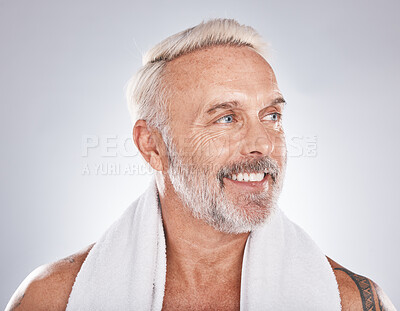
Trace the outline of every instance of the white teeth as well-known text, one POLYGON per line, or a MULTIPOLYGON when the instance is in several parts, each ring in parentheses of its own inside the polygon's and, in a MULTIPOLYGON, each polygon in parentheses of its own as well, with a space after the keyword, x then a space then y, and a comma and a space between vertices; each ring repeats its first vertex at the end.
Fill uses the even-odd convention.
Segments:
POLYGON ((245 173, 232 174, 231 179, 234 180, 248 182, 255 182, 262 181, 264 178, 264 174, 266 173, 251 173, 243 172, 245 173))

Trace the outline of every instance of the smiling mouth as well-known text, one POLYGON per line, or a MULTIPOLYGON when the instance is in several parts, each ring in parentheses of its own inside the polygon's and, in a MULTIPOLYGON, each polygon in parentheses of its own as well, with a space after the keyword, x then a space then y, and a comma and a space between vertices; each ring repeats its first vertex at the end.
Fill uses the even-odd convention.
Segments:
POLYGON ((239 172, 226 177, 227 178, 235 181, 244 182, 259 182, 261 181, 268 175, 267 172, 239 172))

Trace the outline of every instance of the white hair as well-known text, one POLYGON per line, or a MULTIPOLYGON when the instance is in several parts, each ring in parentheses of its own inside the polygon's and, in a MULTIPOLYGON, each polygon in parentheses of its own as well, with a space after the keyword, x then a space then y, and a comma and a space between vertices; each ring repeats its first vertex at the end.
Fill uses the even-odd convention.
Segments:
POLYGON ((265 58, 265 54, 266 44, 261 37, 253 28, 243 25, 232 19, 213 19, 206 22, 202 22, 196 26, 173 35, 167 38, 148 51, 143 57, 143 67, 128 81, 127 92, 128 107, 133 123, 137 120, 142 119, 147 121, 148 126, 157 128, 165 140, 168 129, 168 122, 167 105, 168 91, 163 81, 164 73, 164 69, 167 63, 182 55, 212 46, 247 46, 265 58))

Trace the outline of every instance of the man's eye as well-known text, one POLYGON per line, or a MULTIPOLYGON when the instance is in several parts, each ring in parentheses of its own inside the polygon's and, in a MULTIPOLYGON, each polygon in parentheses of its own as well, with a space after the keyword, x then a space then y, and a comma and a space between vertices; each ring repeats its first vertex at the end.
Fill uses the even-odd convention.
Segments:
POLYGON ((273 113, 269 114, 263 118, 264 120, 271 121, 278 121, 281 115, 282 114, 275 112, 277 113, 273 113))
POLYGON ((234 119, 233 115, 228 115, 224 116, 216 121, 216 123, 231 123, 235 120, 234 119))

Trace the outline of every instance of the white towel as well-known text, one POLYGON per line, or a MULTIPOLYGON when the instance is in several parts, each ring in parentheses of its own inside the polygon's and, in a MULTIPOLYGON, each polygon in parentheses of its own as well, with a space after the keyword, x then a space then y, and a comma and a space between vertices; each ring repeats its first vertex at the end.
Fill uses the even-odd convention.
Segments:
MULTIPOLYGON (((130 206, 119 219, 111 226, 90 251, 77 276, 67 306, 67 311, 83 310, 90 311, 161 310, 165 286, 166 264, 165 239, 155 182, 153 181, 149 189, 130 206)), ((327 259, 307 234, 277 209, 266 225, 250 234, 247 241, 243 260, 240 305, 241 310, 336 310, 341 310, 339 292, 335 277, 327 259)))

